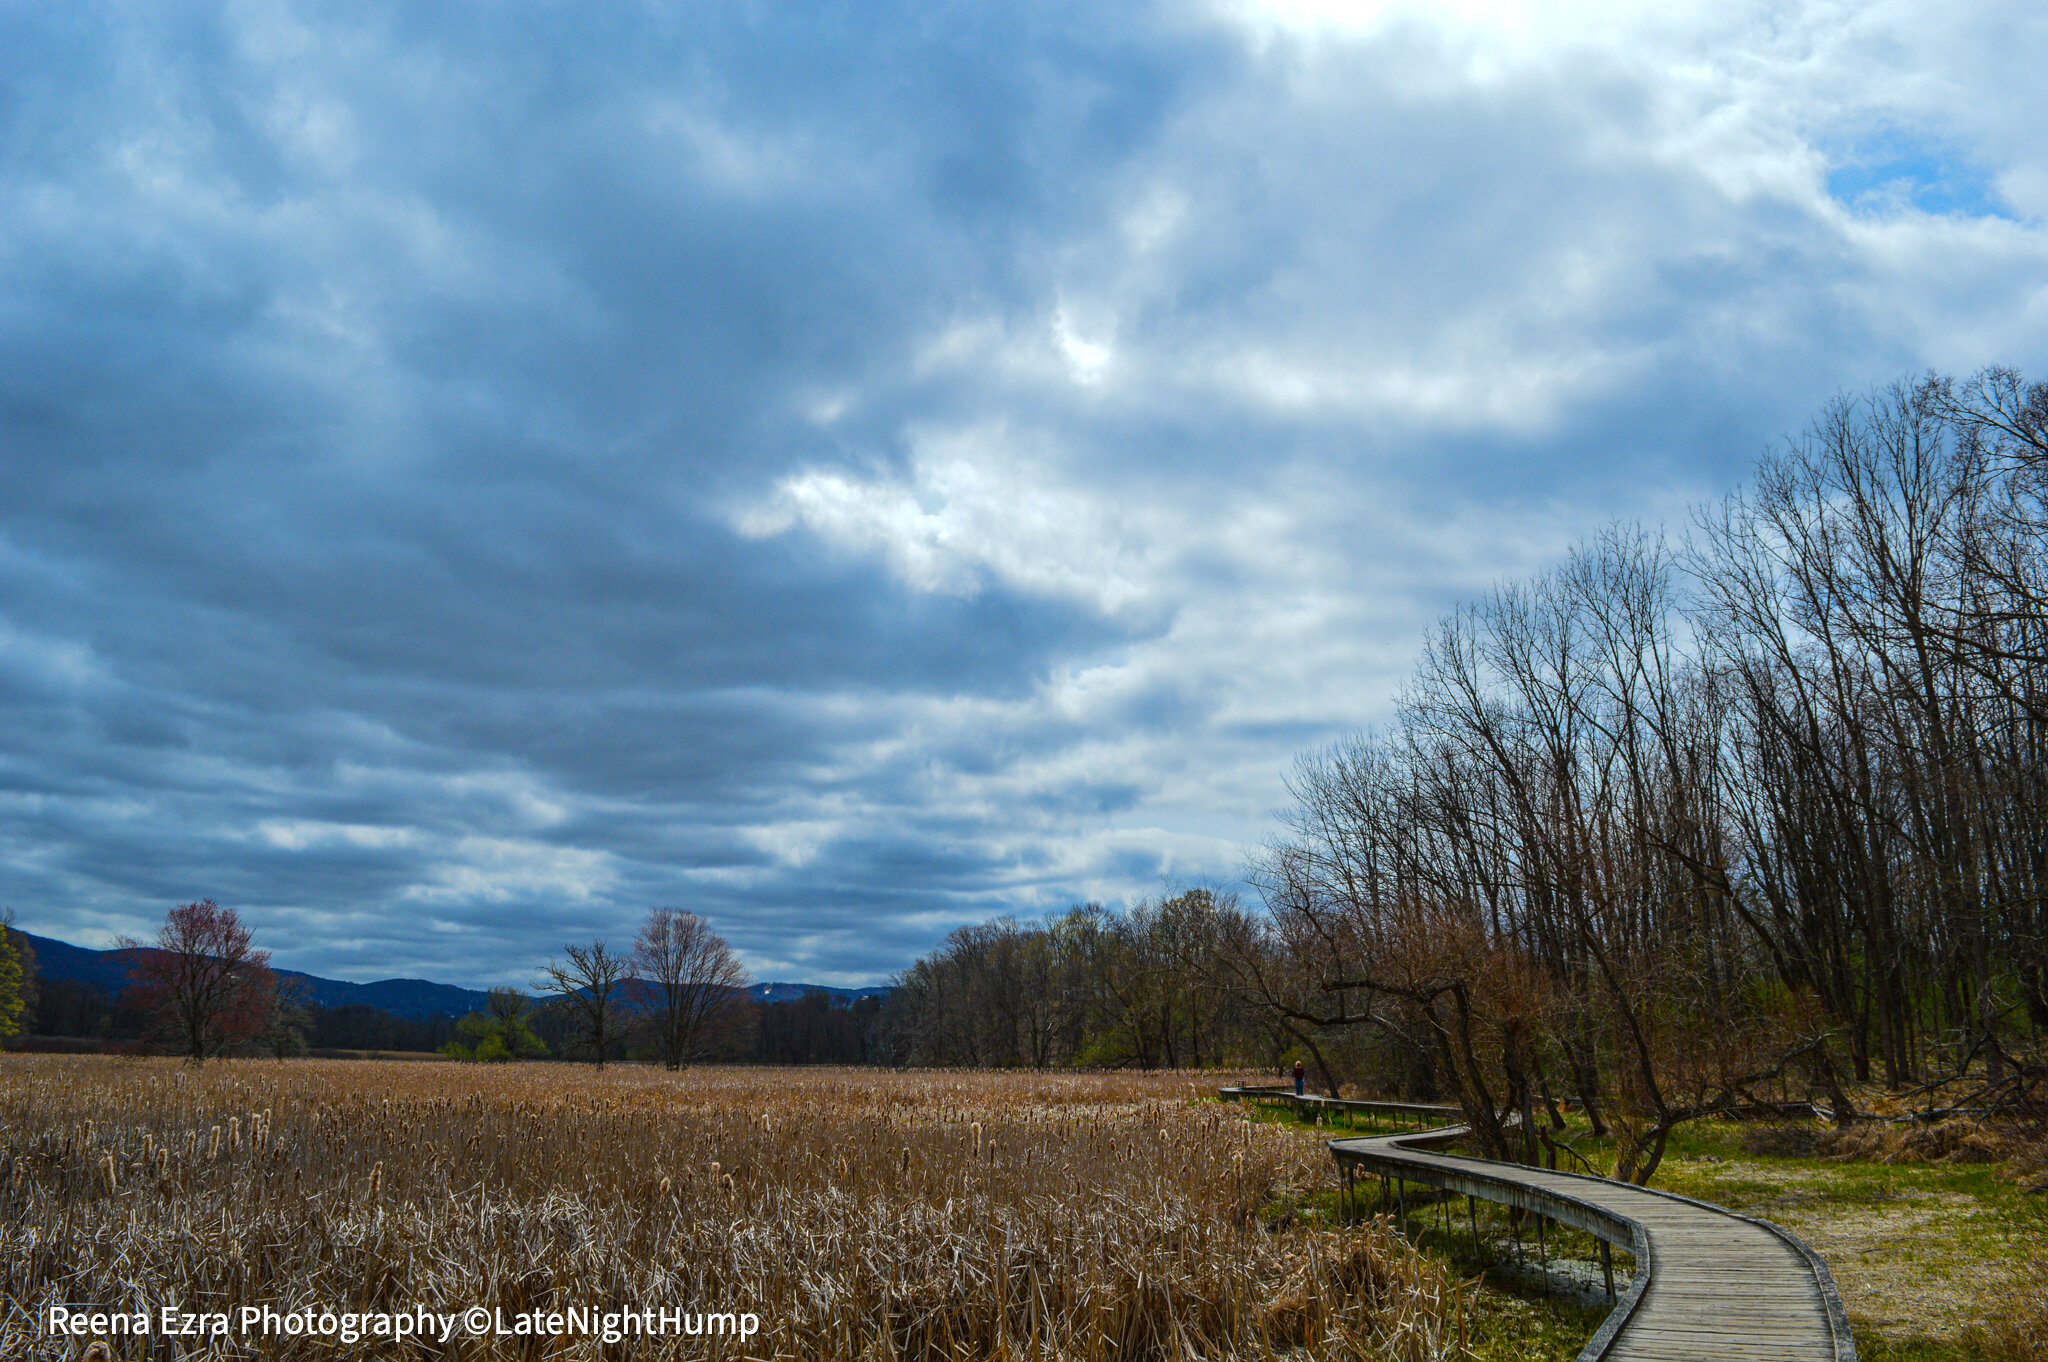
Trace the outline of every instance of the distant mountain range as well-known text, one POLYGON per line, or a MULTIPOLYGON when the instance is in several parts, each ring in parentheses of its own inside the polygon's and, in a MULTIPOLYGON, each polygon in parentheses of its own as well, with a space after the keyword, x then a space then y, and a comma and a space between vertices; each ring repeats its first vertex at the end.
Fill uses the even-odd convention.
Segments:
MULTIPOLYGON (((325 1008, 362 1004, 407 1019, 441 1014, 458 1017, 485 1008, 487 993, 420 979, 388 979, 365 983, 335 980, 291 970, 276 969, 279 978, 297 982, 306 1000, 325 1008)), ((121 952, 93 950, 52 938, 21 932, 36 952, 38 972, 42 978, 78 980, 116 994, 129 983, 129 967, 121 952)), ((747 993, 760 1002, 791 1002, 813 992, 827 995, 835 1006, 848 1006, 860 996, 885 996, 890 990, 886 985, 851 989, 771 980, 750 986, 747 993)))
POLYGON ((823 993, 838 1006, 849 1006, 857 999, 870 996, 885 997, 892 991, 888 985, 867 986, 856 988, 842 988, 805 983, 772 981, 755 983, 746 990, 757 1002, 797 1002, 809 993, 823 993))

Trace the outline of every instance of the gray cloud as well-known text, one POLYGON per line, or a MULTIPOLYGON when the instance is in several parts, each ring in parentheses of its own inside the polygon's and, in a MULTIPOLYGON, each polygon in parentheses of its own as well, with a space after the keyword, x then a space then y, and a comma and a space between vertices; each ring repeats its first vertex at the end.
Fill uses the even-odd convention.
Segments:
POLYGON ((0 14, 0 889, 30 929, 97 943, 200 895, 244 908, 285 964, 341 975, 520 981, 568 936, 621 935, 659 902, 706 910, 763 974, 851 982, 885 975, 960 920, 1152 893, 1169 879, 1229 878, 1268 826, 1291 752, 1384 714, 1424 624, 1454 596, 1537 565, 1614 515, 1675 520, 1830 394, 1931 366, 2044 365, 2044 97, 2014 70, 2016 12, 1668 11, 1653 20, 1593 8, 1454 17, 1392 4, 1334 22, 1286 7, 560 7, 250 4, 28 7, 0 14))

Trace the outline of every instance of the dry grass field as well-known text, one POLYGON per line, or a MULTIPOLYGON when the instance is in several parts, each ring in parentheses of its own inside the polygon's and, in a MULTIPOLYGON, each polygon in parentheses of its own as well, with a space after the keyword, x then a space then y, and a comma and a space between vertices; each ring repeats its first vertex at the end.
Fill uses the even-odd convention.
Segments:
POLYGON ((1320 1144, 1189 1098, 1214 1094, 1215 1075, 1061 1075, 611 1068, 326 1061, 228 1061, 190 1070, 171 1061, 16 1055, 0 1057, 0 1279, 8 1311, 0 1356, 87 1356, 91 1340, 37 1338, 40 1312, 56 1302, 203 1315, 270 1309, 278 1321, 210 1339, 105 1335, 112 1357, 242 1356, 892 1359, 1439 1358, 1457 1351, 1452 1280, 1382 1227, 1327 1230, 1275 1210, 1331 1179, 1320 1144), (760 1332, 675 1334, 604 1344, 599 1334, 523 1335, 495 1330, 570 1309, 754 1313, 760 1332), (494 1313, 488 1332, 361 1338, 284 1333, 288 1322, 351 1313, 455 1314, 479 1306, 494 1313))

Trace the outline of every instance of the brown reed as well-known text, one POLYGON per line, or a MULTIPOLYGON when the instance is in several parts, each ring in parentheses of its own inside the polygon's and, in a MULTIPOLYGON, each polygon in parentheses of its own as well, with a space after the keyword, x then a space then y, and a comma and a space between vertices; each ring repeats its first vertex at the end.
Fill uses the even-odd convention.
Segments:
MULTIPOLYGON (((763 1331, 750 1340, 691 1336, 630 1345, 634 1358, 1045 1359, 1444 1358, 1457 1350, 1450 1280, 1383 1228, 1336 1230, 1263 1210, 1329 1184, 1330 1162, 1319 1146, 1210 1102, 1217 1076, 700 1069, 673 1075, 651 1068, 325 1061, 228 1061, 193 1070, 168 1061, 27 1055, 0 1058, 0 1294, 15 1305, 0 1356, 23 1344, 22 1321, 52 1302, 233 1311, 245 1305, 332 1310, 609 1307, 755 1311, 763 1331)), ((546 1341, 469 1339, 452 1351, 413 1342, 361 1343, 349 1355, 594 1358, 626 1354, 575 1335, 546 1341)), ((330 1341, 273 1339, 225 1347, 223 1356, 336 1357, 330 1341)), ((151 1356, 144 1340, 108 1339, 113 1357, 151 1356)))

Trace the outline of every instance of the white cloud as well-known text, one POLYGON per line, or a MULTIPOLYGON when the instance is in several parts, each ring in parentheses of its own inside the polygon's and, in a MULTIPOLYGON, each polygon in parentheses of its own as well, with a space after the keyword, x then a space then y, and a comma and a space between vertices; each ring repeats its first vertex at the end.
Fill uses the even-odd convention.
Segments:
POLYGON ((383 848, 404 847, 419 840, 413 829, 336 823, 297 819, 267 819, 257 824, 256 833, 268 845, 284 850, 304 850, 337 844, 361 848, 383 848))
POLYGON ((995 424, 916 432, 910 478, 859 480, 839 471, 809 470, 783 479, 764 502, 733 514, 735 528, 753 538, 783 533, 798 525, 844 550, 881 557, 902 581, 920 591, 972 595, 987 575, 1022 590, 1079 600, 1109 614, 1146 603, 1151 589, 1149 562, 1159 554, 1153 511, 1100 496, 1022 448, 1008 427, 995 424))
POLYGON ((433 864, 425 881, 405 887, 397 896, 401 901, 425 905, 450 904, 473 908, 506 903, 530 903, 537 899, 574 904, 592 904, 617 884, 618 876, 613 856, 603 850, 560 846, 500 837, 473 836, 456 839, 433 864))

